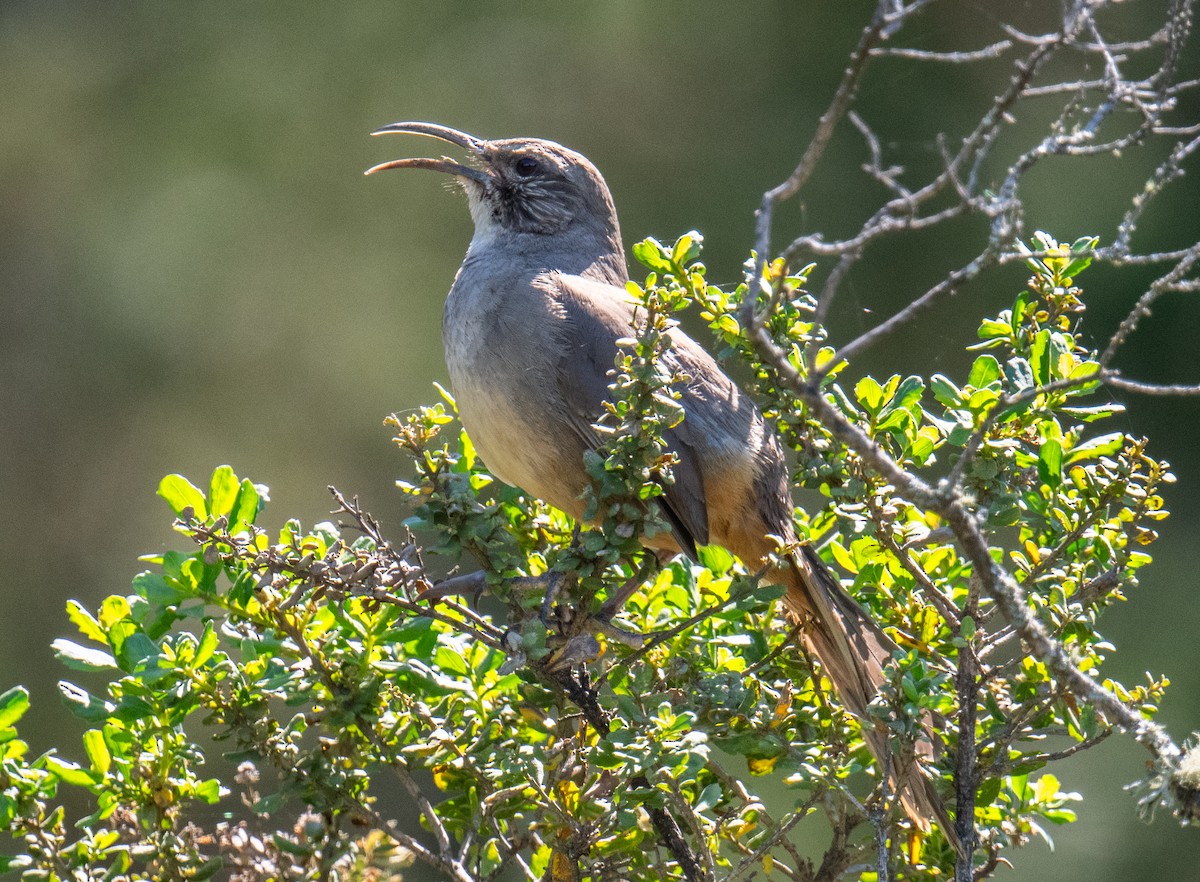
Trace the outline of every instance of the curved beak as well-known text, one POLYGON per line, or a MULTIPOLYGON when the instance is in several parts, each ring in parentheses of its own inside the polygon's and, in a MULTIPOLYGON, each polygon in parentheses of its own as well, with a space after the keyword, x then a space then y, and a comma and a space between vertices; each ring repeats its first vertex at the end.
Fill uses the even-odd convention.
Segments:
MULTIPOLYGON (((484 140, 460 131, 433 123, 412 121, 394 123, 373 131, 372 136, 393 133, 422 135, 457 145, 481 157, 486 144, 484 140)), ((417 168, 437 171, 472 180, 480 184, 487 184, 491 179, 485 171, 462 164, 444 156, 440 158, 411 158, 395 160, 376 165, 366 171, 366 176, 379 171, 401 168, 417 168)))

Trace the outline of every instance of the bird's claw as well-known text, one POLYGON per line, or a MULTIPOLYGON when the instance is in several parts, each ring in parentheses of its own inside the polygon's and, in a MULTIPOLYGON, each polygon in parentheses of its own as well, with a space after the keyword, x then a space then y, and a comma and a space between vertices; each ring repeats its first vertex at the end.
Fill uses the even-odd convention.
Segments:
POLYGON ((433 604, 449 596, 471 596, 472 606, 477 605, 481 596, 487 588, 487 582, 486 573, 481 570, 475 572, 453 576, 442 580, 421 592, 416 598, 417 602, 427 601, 433 604))

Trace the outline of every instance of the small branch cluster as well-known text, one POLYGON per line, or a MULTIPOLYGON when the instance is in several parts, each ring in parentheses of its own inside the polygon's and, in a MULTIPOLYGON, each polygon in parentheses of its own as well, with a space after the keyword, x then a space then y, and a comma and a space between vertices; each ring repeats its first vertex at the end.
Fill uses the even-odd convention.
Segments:
MULTIPOLYGON (((1156 302, 1167 293, 1196 291, 1200 243, 1145 253, 1134 251, 1134 232, 1155 198, 1180 177, 1200 147, 1200 121, 1179 117, 1185 95, 1200 90, 1200 80, 1176 81, 1176 70, 1192 28, 1192 2, 1171 2, 1163 25, 1142 39, 1111 41, 1104 21, 1120 14, 1105 0, 1078 0, 1064 4, 1058 29, 1035 35, 1004 24, 1002 37, 982 49, 945 52, 887 45, 929 4, 884 1, 864 30, 836 94, 795 170, 782 184, 765 192, 757 215, 754 249, 738 318, 757 355, 772 368, 767 385, 781 387, 803 403, 817 433, 844 447, 879 482, 948 526, 971 566, 972 592, 948 620, 979 621, 978 596, 988 599, 1057 685, 1150 749, 1160 773, 1154 796, 1189 816, 1181 750, 1164 729, 1144 717, 1128 700, 1080 669, 1062 639, 1040 616, 1030 591, 1053 569, 1057 557, 1095 524, 1086 516, 1038 561, 1015 567, 999 562, 985 534, 996 515, 971 474, 979 472, 981 451, 1004 437, 1015 414, 1054 406, 1054 398, 1095 391, 1099 384, 1146 394, 1197 395, 1200 386, 1150 383, 1128 379, 1114 364, 1121 349, 1156 302), (1068 375, 1020 377, 1019 360, 1004 365, 997 397, 967 427, 970 433, 947 476, 929 479, 839 402, 831 377, 855 357, 979 278, 986 270, 1017 261, 1028 263, 1043 284, 1049 335, 1067 330, 1072 277, 1094 260, 1113 266, 1146 265, 1162 268, 1101 350, 1068 375), (888 162, 882 138, 854 107, 856 95, 870 68, 894 58, 953 66, 1009 64, 1009 79, 972 129, 955 141, 941 135, 942 167, 927 180, 913 181, 902 167, 888 162), (848 120, 863 137, 868 158, 863 171, 890 196, 852 235, 833 240, 813 232, 796 237, 780 251, 786 262, 831 261, 811 305, 812 321, 796 336, 780 336, 772 326, 788 283, 783 270, 770 262, 775 207, 797 195, 813 175, 842 120, 848 120), (847 277, 881 239, 941 227, 972 216, 988 219, 988 232, 977 253, 874 327, 829 351, 823 328, 847 277), (1163 150, 1168 154, 1130 202, 1108 246, 1088 238, 1068 247, 1024 229, 1031 170, 1053 157, 1119 156, 1132 149, 1163 150), (997 167, 1000 149, 1010 153, 1029 128, 1009 126, 1019 108, 1060 100, 1060 113, 1045 134, 1015 150, 1016 159, 997 167), (802 340, 804 358, 794 352, 795 340, 802 340)), ((971 749, 975 723, 969 712, 988 676, 964 655, 959 657, 960 750, 971 749)), ((958 771, 960 825, 982 769, 958 771)), ((1110 569, 1082 588, 1085 592, 1118 579, 1110 569)), ((1020 302, 1005 316, 1015 329, 1026 304, 1020 302)), ((972 867, 964 860, 956 878, 971 879, 972 867)), ((987 345, 998 337, 984 325, 979 332, 987 345)), ((1108 734, 1099 732, 1080 743, 1091 743, 1108 734)), ((1131 450, 1130 463, 1144 456, 1131 450)))
MULTIPOLYGON (((1025 260, 1024 198, 1030 171, 1051 157, 1117 156, 1132 148, 1150 149, 1161 143, 1170 145, 1168 154, 1145 185, 1134 193, 1111 245, 1093 250, 1091 255, 1112 265, 1165 264, 1167 268, 1151 285, 1114 336, 1102 360, 1107 380, 1134 388, 1110 366, 1113 354, 1163 293, 1194 290, 1198 280, 1189 277, 1200 254, 1200 245, 1140 254, 1130 244, 1139 222, 1152 200, 1183 173, 1184 164, 1200 147, 1200 121, 1175 119, 1186 93, 1200 90, 1200 81, 1174 81, 1176 65, 1192 30, 1192 3, 1184 0, 1172 3, 1164 26, 1142 41, 1108 42, 1099 21, 1114 3, 1077 0, 1064 8, 1059 31, 1033 36, 1003 24, 1006 37, 979 51, 941 53, 883 46, 929 4, 884 1, 864 30, 837 91, 802 158, 788 179, 765 193, 757 215, 754 246, 757 259, 746 275, 751 291, 764 290, 775 206, 796 196, 818 168, 839 123, 847 118, 864 137, 869 157, 863 171, 886 188, 891 197, 850 236, 828 242, 820 232, 797 237, 781 253, 793 265, 811 258, 835 260, 817 296, 816 323, 823 326, 847 276, 879 239, 939 227, 970 215, 990 218, 989 234, 981 251, 883 322, 839 347, 837 357, 809 376, 815 386, 833 365, 849 360, 949 297, 994 266, 1025 260), (948 136, 941 135, 943 167, 927 181, 907 184, 903 167, 885 164, 880 137, 853 108, 856 94, 873 61, 891 57, 964 65, 1012 59, 1010 79, 956 149, 948 149, 948 136), (1003 169, 994 170, 993 157, 1003 145, 1016 108, 1058 97, 1065 102, 1050 131, 1003 169), (1067 53, 1074 55, 1073 71, 1096 65, 1104 72, 1100 78, 1056 79, 1043 76, 1044 70, 1067 53), (1137 80, 1125 70, 1144 68, 1153 56, 1152 73, 1137 80)), ((741 320, 752 332, 764 319, 753 298, 744 303, 741 320)), ((1169 387, 1169 394, 1198 394, 1200 387, 1169 387)))

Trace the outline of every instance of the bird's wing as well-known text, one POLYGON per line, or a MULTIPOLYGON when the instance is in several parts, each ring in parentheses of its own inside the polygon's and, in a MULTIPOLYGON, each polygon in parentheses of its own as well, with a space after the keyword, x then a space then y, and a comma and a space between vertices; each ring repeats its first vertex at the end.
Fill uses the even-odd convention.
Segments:
MULTIPOLYGON (((602 402, 609 397, 609 371, 613 368, 617 350, 616 340, 631 335, 633 308, 624 289, 582 277, 548 273, 539 279, 556 301, 562 304, 559 327, 562 356, 557 366, 556 382, 569 411, 569 423, 589 447, 597 449, 602 441, 592 425, 602 413, 602 402)), ((703 480, 690 426, 686 417, 680 425, 663 433, 667 448, 678 457, 672 471, 673 481, 659 498, 663 512, 681 549, 695 557, 696 545, 709 543, 709 532, 703 480)))

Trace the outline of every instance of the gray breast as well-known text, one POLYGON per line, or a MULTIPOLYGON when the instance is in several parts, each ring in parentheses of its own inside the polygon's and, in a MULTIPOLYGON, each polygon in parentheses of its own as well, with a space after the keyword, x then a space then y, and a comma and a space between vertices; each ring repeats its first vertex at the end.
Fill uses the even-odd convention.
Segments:
POLYGON ((498 286, 493 282, 474 285, 469 273, 461 273, 447 300, 442 328, 448 371, 462 422, 488 469, 499 478, 575 515, 579 512, 578 495, 583 491, 582 445, 560 418, 565 408, 551 373, 552 359, 547 355, 548 335, 555 325, 554 306, 528 286, 498 286))

